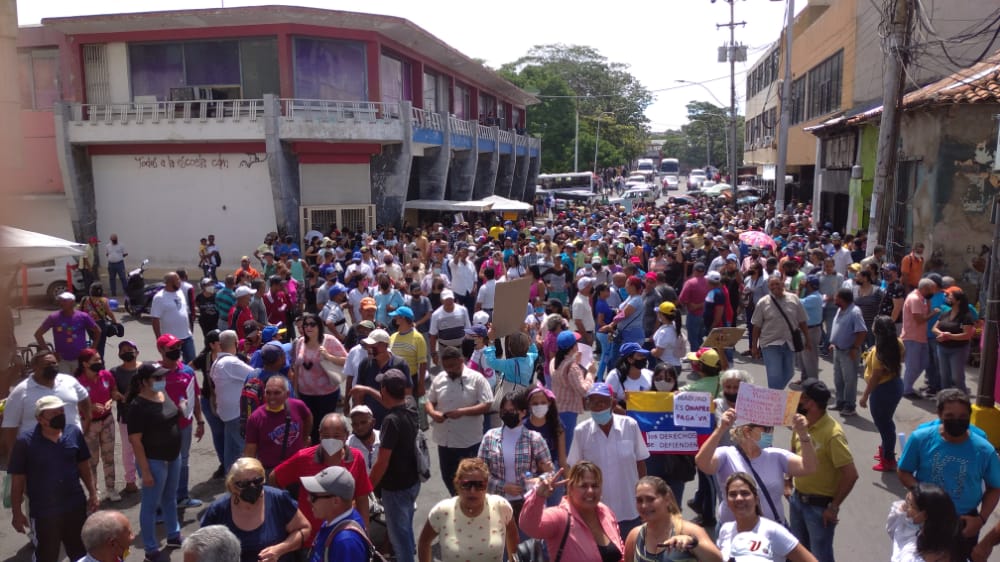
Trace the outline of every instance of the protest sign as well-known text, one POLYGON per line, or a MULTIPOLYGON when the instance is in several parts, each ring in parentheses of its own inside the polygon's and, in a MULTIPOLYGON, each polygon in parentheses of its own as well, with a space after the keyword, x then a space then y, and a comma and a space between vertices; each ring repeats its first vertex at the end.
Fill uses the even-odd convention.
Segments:
POLYGON ((527 306, 529 299, 531 284, 531 277, 523 277, 515 280, 496 283, 495 294, 495 305, 492 322, 492 327, 496 337, 504 337, 522 331, 527 313, 527 306))
POLYGON ((712 428, 711 420, 712 394, 705 392, 679 392, 674 395, 673 410, 673 421, 676 426, 695 428, 712 428))
POLYGON ((585 369, 589 368, 594 359, 594 349, 592 346, 578 342, 577 347, 580 354, 579 363, 585 369))
POLYGON ((746 331, 746 327, 719 327, 713 329, 703 341, 702 346, 717 349, 733 348, 743 337, 746 331))
POLYGON ((636 421, 646 440, 647 447, 652 454, 694 454, 709 436, 715 424, 714 416, 711 412, 714 405, 707 393, 676 393, 645 391, 626 393, 626 405, 627 415, 636 421), (705 397, 708 397, 707 425, 683 425, 693 423, 698 424, 704 423, 705 412, 701 410, 705 404, 705 397), (680 421, 676 410, 678 399, 680 403, 680 421), (694 395, 687 397, 683 394, 694 395))
POLYGON ((750 423, 765 426, 791 426, 801 392, 765 388, 746 383, 740 383, 736 404, 736 426, 750 423))

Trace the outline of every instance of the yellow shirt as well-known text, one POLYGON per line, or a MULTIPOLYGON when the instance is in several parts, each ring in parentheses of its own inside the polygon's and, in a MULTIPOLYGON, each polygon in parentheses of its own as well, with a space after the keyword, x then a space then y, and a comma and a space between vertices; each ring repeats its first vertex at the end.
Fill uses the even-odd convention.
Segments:
MULTIPOLYGON (((879 378, 878 383, 880 385, 895 379, 901 373, 891 373, 884 370, 885 368, 881 361, 876 356, 877 347, 871 347, 863 356, 863 362, 865 366, 864 379, 867 383, 876 371, 882 371, 883 373, 879 378)), ((900 351, 900 358, 904 353, 904 345, 902 341, 897 338, 900 351)))
MULTIPOLYGON (((839 469, 853 462, 852 456, 842 427, 829 414, 825 414, 814 425, 808 428, 818 459, 818 468, 814 473, 807 476, 801 476, 793 478, 793 485, 795 490, 802 494, 833 497, 839 484, 840 476, 839 469)), ((801 446, 797 434, 793 433, 792 442, 792 451, 798 455, 802 455, 801 446)))
POLYGON ((505 231, 503 227, 496 225, 498 226, 491 227, 489 231, 489 235, 492 239, 498 240, 504 235, 505 231))
POLYGON ((428 357, 427 345, 423 335, 413 328, 409 333, 403 334, 396 332, 390 338, 390 351, 395 355, 407 362, 411 374, 414 378, 419 375, 419 365, 428 363, 428 357))

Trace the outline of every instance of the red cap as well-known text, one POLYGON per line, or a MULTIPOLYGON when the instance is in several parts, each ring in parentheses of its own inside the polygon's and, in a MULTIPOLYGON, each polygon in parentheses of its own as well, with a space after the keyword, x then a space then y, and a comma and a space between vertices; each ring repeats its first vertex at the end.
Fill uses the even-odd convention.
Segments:
POLYGON ((637 256, 634 256, 630 257, 630 262, 634 264, 640 264, 641 262, 641 258, 637 256))
POLYGON ((98 238, 93 236, 89 238, 89 243, 98 243, 100 242, 98 238))
POLYGON ((646 278, 647 280, 656 281, 657 279, 657 273, 654 271, 650 271, 646 273, 646 278))
POLYGON ((157 340, 157 349, 167 349, 171 348, 181 345, 183 341, 170 334, 162 334, 157 340))

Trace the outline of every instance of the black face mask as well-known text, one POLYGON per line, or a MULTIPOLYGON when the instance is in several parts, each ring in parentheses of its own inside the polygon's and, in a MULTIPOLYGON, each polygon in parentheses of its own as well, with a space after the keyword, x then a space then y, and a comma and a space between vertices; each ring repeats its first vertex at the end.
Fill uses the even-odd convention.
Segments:
POLYGON ((124 362, 130 362, 136 359, 137 355, 136 353, 128 352, 129 353, 124 353, 119 355, 119 358, 124 362))
POLYGON ((52 429, 63 430, 66 426, 66 418, 65 414, 58 414, 49 420, 49 424, 52 429))
POLYGON ((257 502, 263 493, 263 482, 260 485, 250 484, 243 488, 239 492, 239 497, 241 500, 252 504, 257 502))
POLYGON ((105 368, 103 361, 98 363, 90 364, 89 367, 91 371, 95 372, 99 372, 105 368))
POLYGON ((737 399, 737 393, 723 393, 724 397, 727 401, 731 403, 735 403, 737 399))
POLYGON ((520 424, 520 415, 516 412, 505 412, 501 414, 501 419, 505 426, 512 429, 516 427, 520 424))
POLYGON ((170 350, 165 352, 164 355, 165 358, 172 361, 176 361, 181 358, 182 352, 179 348, 175 350, 170 350))
POLYGON ((942 424, 946 433, 952 437, 962 437, 967 433, 970 425, 970 419, 949 419, 947 420, 942 420, 942 424))
POLYGON ((58 366, 54 365, 47 365, 42 371, 42 377, 49 380, 53 380, 59 373, 58 366))
POLYGON ((802 406, 798 406, 796 410, 797 413, 802 415, 805 416, 808 414, 808 409, 802 406))
POLYGON ((646 367, 647 361, 646 359, 639 359, 637 360, 633 360, 632 363, 633 366, 638 369, 642 369, 646 367))

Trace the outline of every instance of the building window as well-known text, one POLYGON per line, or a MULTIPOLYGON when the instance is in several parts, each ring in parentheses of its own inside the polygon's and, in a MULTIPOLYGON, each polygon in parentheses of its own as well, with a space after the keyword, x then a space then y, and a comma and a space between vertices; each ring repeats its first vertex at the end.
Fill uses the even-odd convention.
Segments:
POLYGON ((472 116, 471 101, 471 92, 468 86, 461 85, 456 83, 454 90, 454 113, 457 118, 462 119, 468 119, 472 116))
POLYGON ((295 96, 299 98, 346 101, 368 101, 366 48, 364 44, 359 42, 297 37, 294 41, 294 50, 295 96))
POLYGON ((422 102, 424 110, 438 112, 443 110, 439 105, 439 101, 437 96, 438 90, 438 76, 432 73, 424 72, 423 77, 423 93, 422 102))
POLYGON ((60 99, 58 81, 58 49, 34 49, 18 52, 20 92, 21 105, 23 109, 34 110, 42 110, 51 109, 55 103, 60 99))
POLYGON ((380 60, 380 67, 379 72, 382 101, 388 103, 398 103, 404 101, 412 101, 412 72, 410 63, 401 60, 392 56, 382 54, 380 60))
POLYGON ((829 113, 840 108, 842 81, 842 67, 843 49, 835 54, 817 65, 808 72, 808 119, 812 119, 829 113))
POLYGON ((805 77, 800 77, 792 82, 791 95, 790 124, 796 124, 802 122, 805 117, 805 101, 806 103, 805 77))

